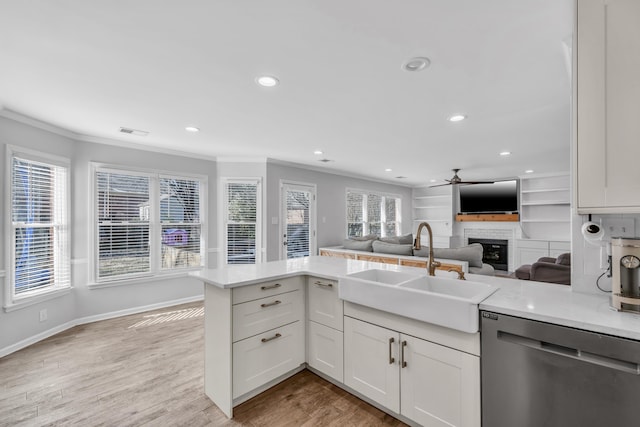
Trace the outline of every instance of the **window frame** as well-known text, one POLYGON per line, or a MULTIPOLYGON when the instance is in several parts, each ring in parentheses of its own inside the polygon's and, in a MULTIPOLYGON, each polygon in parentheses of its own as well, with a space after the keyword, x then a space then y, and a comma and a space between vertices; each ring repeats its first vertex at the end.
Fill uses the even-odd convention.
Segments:
POLYGON ((207 209, 208 177, 204 175, 132 167, 94 162, 90 162, 90 199, 89 245, 91 256, 89 262, 90 288, 96 288, 130 284, 150 281, 156 278, 184 277, 188 272, 200 270, 207 265, 207 240, 208 232, 207 209), (99 278, 99 233, 97 173, 102 172, 135 176, 149 177, 149 239, 150 243, 149 254, 149 271, 99 278), (163 223, 160 217, 161 204, 160 181, 164 178, 168 178, 199 181, 199 223, 192 223, 200 225, 200 265, 188 267, 168 268, 162 268, 162 229, 163 223))
POLYGON ((359 189, 355 188, 346 188, 345 195, 345 210, 346 228, 345 232, 346 238, 350 238, 349 233, 349 224, 362 224, 362 235, 365 236, 371 234, 370 227, 372 223, 368 221, 368 195, 374 195, 381 198, 379 206, 380 210, 380 232, 378 237, 391 237, 386 234, 386 226, 388 222, 386 218, 386 199, 396 199, 395 205, 396 217, 395 221, 388 221, 395 223, 396 234, 393 236, 401 236, 402 228, 402 197, 398 194, 359 189), (362 196, 362 222, 350 222, 349 213, 349 193, 358 194, 362 196))
POLYGON ((5 160, 6 167, 5 178, 5 241, 5 263, 8 273, 4 281, 4 310, 8 312, 24 306, 30 305, 69 293, 72 288, 71 259, 71 229, 70 224, 71 206, 70 202, 71 162, 69 158, 39 151, 7 144, 5 160), (53 252, 62 258, 56 262, 61 264, 61 268, 66 269, 66 279, 62 283, 58 283, 16 294, 15 289, 16 254, 15 247, 15 230, 18 226, 13 221, 13 161, 15 157, 28 162, 39 163, 52 167, 57 167, 65 169, 65 175, 63 181, 62 222, 58 224, 54 221, 52 227, 58 228, 58 233, 64 233, 60 243, 63 247, 62 254, 54 248, 53 252))
POLYGON ((222 256, 221 265, 235 265, 233 264, 228 264, 228 227, 229 223, 228 214, 228 201, 229 203, 228 192, 229 184, 256 184, 256 195, 255 248, 255 264, 260 264, 263 260, 262 235, 263 213, 262 204, 263 204, 262 181, 260 177, 251 178, 221 177, 222 191, 222 211, 221 215, 222 229, 222 256))

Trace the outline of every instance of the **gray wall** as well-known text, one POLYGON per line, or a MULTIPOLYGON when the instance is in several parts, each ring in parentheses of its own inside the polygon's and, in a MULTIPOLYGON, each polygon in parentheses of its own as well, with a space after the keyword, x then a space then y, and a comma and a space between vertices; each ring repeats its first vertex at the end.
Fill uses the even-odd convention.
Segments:
MULTIPOLYGON (((199 281, 185 277, 148 281, 110 287, 89 289, 88 285, 91 281, 88 270, 90 253, 88 237, 90 226, 88 222, 91 207, 89 190, 90 180, 89 162, 93 161, 134 168, 151 169, 173 172, 204 175, 208 177, 208 246, 216 245, 217 237, 215 218, 217 193, 216 162, 113 146, 79 141, 5 118, 0 116, 0 174, 3 184, 0 189, 0 206, 3 222, 0 232, 0 270, 6 273, 8 266, 5 252, 7 239, 4 222, 7 211, 6 176, 6 144, 13 145, 69 158, 71 162, 71 207, 70 216, 71 230, 72 292, 62 296, 9 312, 0 310, 0 352, 41 336, 69 327, 78 319, 90 320, 140 308, 202 297, 204 287, 199 281), (39 322, 40 309, 47 309, 48 321, 39 322)), ((215 266, 215 257, 210 257, 209 267, 215 266)), ((0 297, 4 306, 4 291, 0 297)), ((7 277, 1 277, 2 285, 7 277)))
POLYGON ((266 187, 269 195, 267 204, 265 221, 267 232, 267 261, 278 260, 281 242, 278 224, 272 224, 272 218, 279 218, 280 206, 279 196, 281 180, 285 180, 313 184, 317 187, 317 237, 318 248, 329 246, 341 245, 346 236, 346 188, 352 188, 397 194, 402 197, 402 233, 405 234, 416 231, 412 229, 411 188, 316 171, 270 161, 267 161, 267 180, 266 187))

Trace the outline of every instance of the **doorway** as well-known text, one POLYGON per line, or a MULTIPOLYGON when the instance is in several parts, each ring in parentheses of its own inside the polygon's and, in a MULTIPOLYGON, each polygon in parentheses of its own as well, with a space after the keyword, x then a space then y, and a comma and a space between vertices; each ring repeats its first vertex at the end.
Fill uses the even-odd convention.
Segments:
POLYGON ((316 254, 316 185, 282 181, 280 198, 281 202, 281 212, 280 229, 281 243, 280 259, 286 259, 302 257, 316 254))

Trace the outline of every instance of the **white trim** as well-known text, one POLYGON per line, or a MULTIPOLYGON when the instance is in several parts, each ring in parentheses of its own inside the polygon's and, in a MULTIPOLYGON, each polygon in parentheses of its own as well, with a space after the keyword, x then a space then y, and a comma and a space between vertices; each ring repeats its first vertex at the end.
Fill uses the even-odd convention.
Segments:
POLYGON ((215 160, 220 163, 267 163, 268 158, 256 157, 219 157, 215 160))
POLYGON ((45 291, 32 296, 28 296, 17 299, 10 303, 6 303, 4 306, 4 311, 8 313, 30 306, 49 300, 61 297, 71 293, 74 287, 67 287, 63 288, 58 288, 45 291))
MULTIPOLYGON (((211 156, 203 153, 196 153, 164 148, 159 147, 126 140, 119 140, 111 138, 100 137, 76 133, 68 130, 5 108, 0 108, 0 116, 21 123, 59 135, 74 140, 126 148, 169 155, 174 155, 201 160, 212 161, 217 161, 215 156, 211 156)), ((149 144, 154 144, 155 140, 149 139, 149 144)))
POLYGON ((5 277, 6 271, 4 270, 0 270, 0 278, 4 278, 5 277))
POLYGON ((71 265, 76 265, 85 264, 89 262, 88 258, 73 258, 75 259, 71 259, 71 265))
POLYGON ((217 253, 221 251, 223 249, 217 248, 211 248, 207 249, 207 252, 210 253, 217 253))
POLYGON ((77 318, 48 330, 37 334, 1 349, 0 350, 0 358, 20 350, 47 338, 76 326, 97 321, 109 319, 153 310, 193 302, 199 301, 204 299, 204 294, 198 296, 188 297, 180 299, 122 310, 91 316, 81 318, 77 318))
POLYGON ((179 271, 172 271, 171 273, 157 274, 150 274, 142 276, 134 277, 129 276, 129 277, 121 279, 108 280, 101 282, 91 282, 86 285, 90 289, 96 289, 121 286, 146 283, 162 280, 167 280, 179 278, 185 278, 189 277, 188 273, 202 270, 206 267, 195 267, 191 268, 187 268, 179 271))
POLYGON ((326 169, 325 167, 299 163, 290 162, 271 158, 268 158, 268 163, 284 166, 292 167, 305 170, 310 170, 322 173, 363 180, 370 182, 382 183, 383 184, 403 187, 408 188, 414 188, 413 184, 400 182, 400 180, 396 181, 390 181, 363 175, 336 170, 326 169))

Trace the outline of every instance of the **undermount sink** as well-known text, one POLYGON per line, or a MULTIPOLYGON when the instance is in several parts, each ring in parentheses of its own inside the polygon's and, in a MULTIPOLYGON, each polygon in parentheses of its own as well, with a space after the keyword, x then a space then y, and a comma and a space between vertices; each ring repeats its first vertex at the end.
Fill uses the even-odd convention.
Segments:
POLYGON ((443 277, 421 275, 389 270, 368 270, 343 276, 339 281, 339 295, 341 299, 422 321, 474 334, 479 330, 479 315, 478 304, 498 289, 496 286, 479 282, 443 277))

